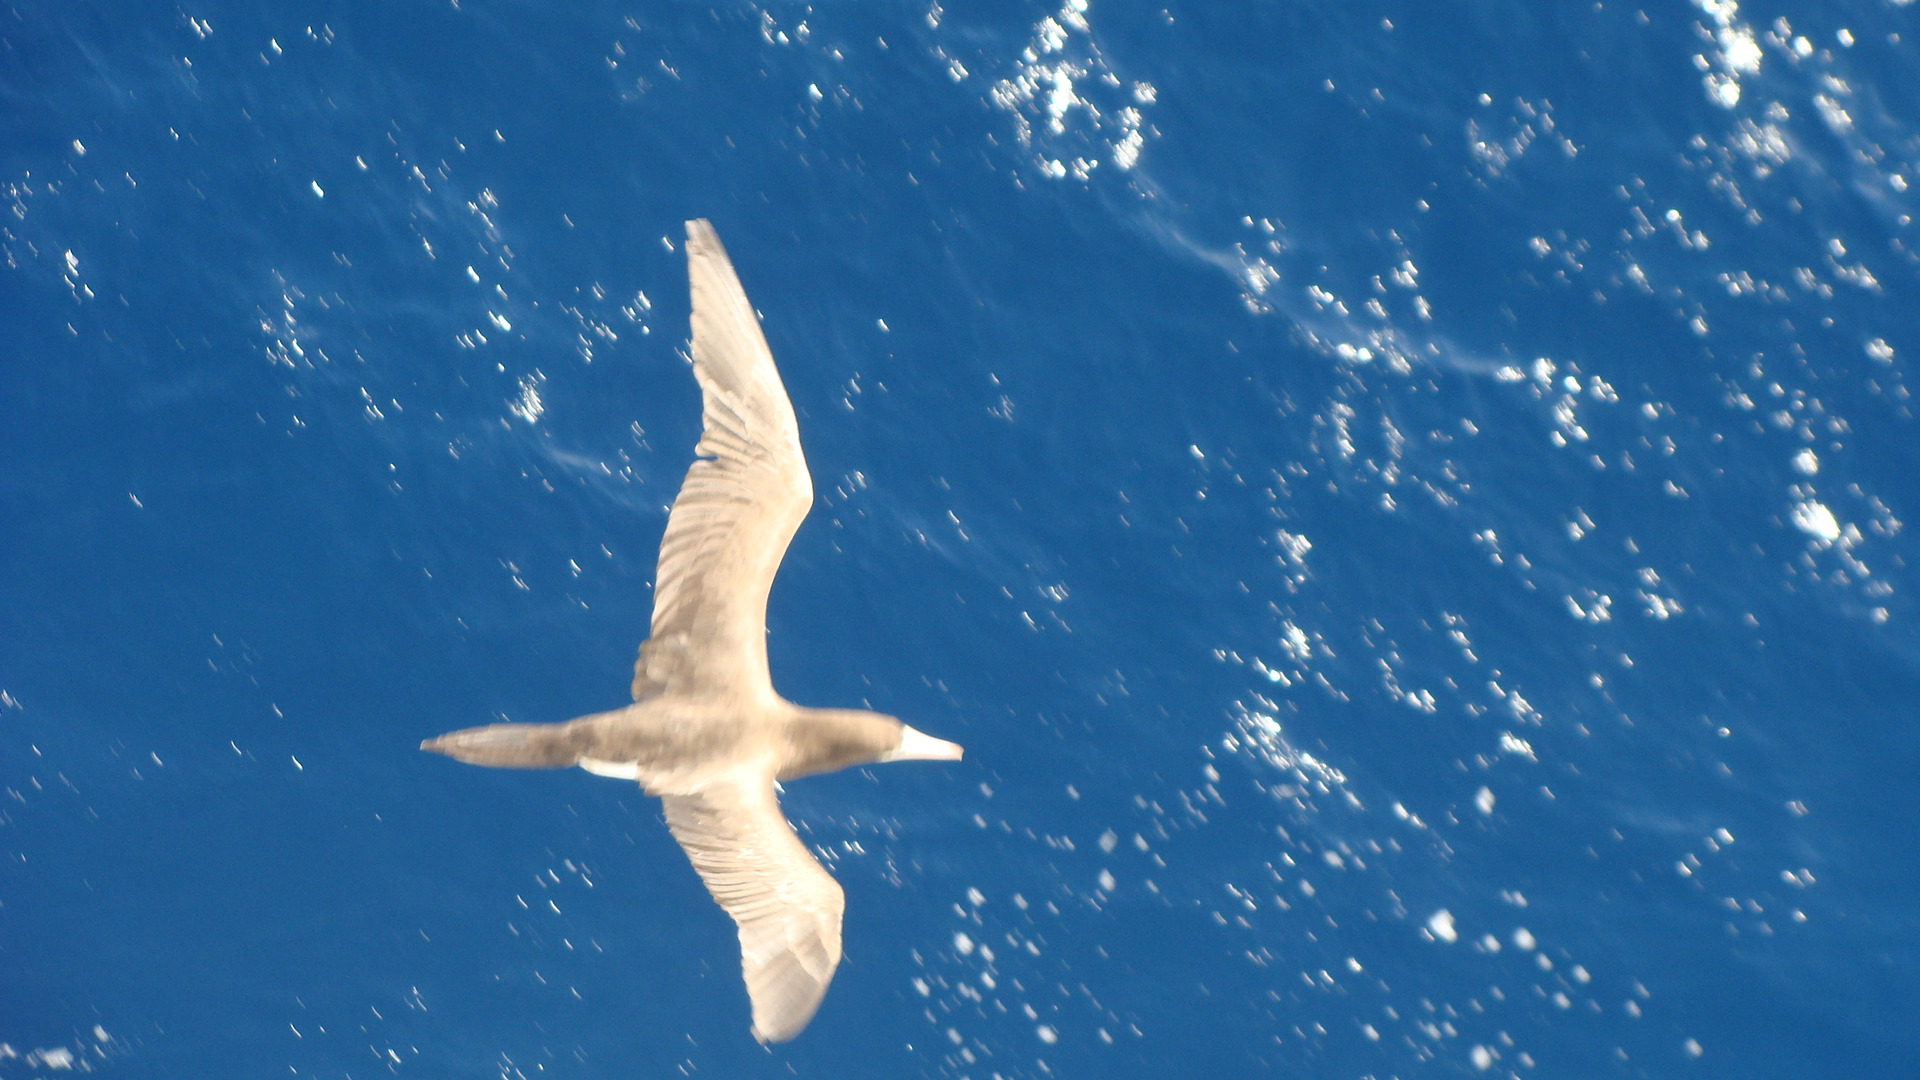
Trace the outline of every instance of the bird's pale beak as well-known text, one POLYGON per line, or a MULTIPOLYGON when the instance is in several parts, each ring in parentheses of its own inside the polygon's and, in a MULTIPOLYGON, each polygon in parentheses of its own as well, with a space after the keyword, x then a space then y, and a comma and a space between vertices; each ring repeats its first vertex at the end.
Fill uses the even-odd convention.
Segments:
POLYGON ((933 737, 903 724, 901 743, 896 749, 886 754, 881 760, 887 762, 903 760, 960 760, 964 752, 962 747, 955 743, 933 737))

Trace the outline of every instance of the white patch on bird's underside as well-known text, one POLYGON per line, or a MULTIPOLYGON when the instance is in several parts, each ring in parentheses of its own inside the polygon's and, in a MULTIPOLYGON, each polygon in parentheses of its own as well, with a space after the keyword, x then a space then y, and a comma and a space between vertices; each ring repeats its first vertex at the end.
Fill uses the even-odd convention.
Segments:
POLYGON ((624 780, 639 780, 639 765, 637 761, 625 762, 605 761, 587 758, 581 758, 578 763, 579 767, 595 775, 624 780))

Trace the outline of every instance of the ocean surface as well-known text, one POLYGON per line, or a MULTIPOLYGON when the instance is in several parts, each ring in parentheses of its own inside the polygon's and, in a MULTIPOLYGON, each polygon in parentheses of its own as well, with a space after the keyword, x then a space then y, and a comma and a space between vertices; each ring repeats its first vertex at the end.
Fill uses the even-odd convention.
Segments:
POLYGON ((720 1077, 925 1078, 1920 1077, 1920 435, 1912 392, 1920 329, 1920 8, 1909 0, 1040 2, 799 3, 0 0, 0 1077, 720 1077), (421 738, 495 720, 554 721, 621 705, 649 612, 657 543, 698 433, 681 222, 713 219, 757 308, 795 404, 818 496, 775 585, 768 618, 775 686, 801 704, 871 706, 968 747, 965 762, 863 768, 786 785, 785 812, 846 889, 845 962, 810 1029, 777 1048, 752 1041, 735 937, 639 789, 584 773, 481 770, 416 750, 421 738))

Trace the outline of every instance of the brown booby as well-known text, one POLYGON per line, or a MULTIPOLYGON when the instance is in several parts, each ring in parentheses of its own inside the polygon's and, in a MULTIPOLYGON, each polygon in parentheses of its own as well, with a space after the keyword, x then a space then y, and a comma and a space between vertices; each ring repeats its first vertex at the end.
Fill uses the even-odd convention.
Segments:
POLYGON ((633 780, 662 800, 666 822, 713 896, 737 924, 755 1037, 765 1043, 795 1038, 815 1014, 841 957, 842 890, 783 819, 775 782, 869 763, 913 759, 960 759, 962 748, 872 711, 798 707, 774 692, 767 663, 765 613, 771 583, 791 539, 812 504, 812 489, 793 410, 757 320, 716 232, 705 219, 687 222, 693 371, 703 394, 702 434, 661 540, 650 636, 640 647, 628 707, 553 724, 502 723, 458 731, 422 742, 422 748, 478 765, 526 768, 580 767, 598 775, 633 780))

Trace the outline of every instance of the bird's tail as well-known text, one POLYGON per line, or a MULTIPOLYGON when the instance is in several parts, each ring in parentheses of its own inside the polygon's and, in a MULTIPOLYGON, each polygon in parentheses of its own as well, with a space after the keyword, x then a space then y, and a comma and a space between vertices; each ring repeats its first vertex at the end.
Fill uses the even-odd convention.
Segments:
POLYGON ((501 723, 455 731, 421 743, 421 749, 441 753, 470 764, 515 768, 565 768, 575 765, 581 756, 567 723, 544 724, 501 723))

